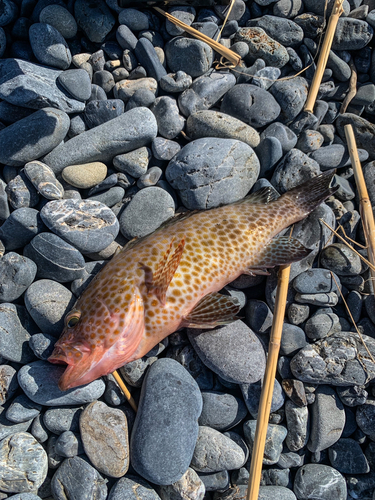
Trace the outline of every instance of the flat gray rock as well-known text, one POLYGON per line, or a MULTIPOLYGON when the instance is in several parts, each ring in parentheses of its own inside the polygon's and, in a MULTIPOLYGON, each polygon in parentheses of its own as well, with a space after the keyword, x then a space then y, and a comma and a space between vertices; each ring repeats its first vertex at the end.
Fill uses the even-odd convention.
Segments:
POLYGON ((117 155, 129 152, 146 145, 152 141, 157 136, 157 125, 156 120, 152 112, 147 108, 140 107, 131 110, 97 127, 82 133, 57 147, 44 158, 44 162, 51 167, 55 174, 60 173, 66 166, 80 164, 88 163, 96 161, 109 162, 117 155))
POLYGON ((195 350, 205 365, 225 380, 236 384, 257 382, 263 375, 265 368, 265 355, 263 347, 259 339, 246 324, 239 320, 228 325, 210 330, 188 329, 188 337, 195 350))
POLYGON ((7 360, 19 363, 26 363, 34 359, 34 355, 28 345, 30 335, 24 327, 23 327, 19 318, 17 309, 15 305, 11 303, 5 303, 0 305, 0 355, 7 360))
POLYGON ((50 152, 63 140, 67 133, 69 128, 70 122, 68 115, 64 112, 58 109, 50 108, 46 108, 35 112, 0 131, 0 162, 7 165, 19 167, 30 161, 35 160, 50 152))
POLYGON ((103 395, 105 388, 104 382, 100 379, 85 385, 65 391, 60 391, 57 384, 59 379, 64 371, 66 367, 53 365, 47 362, 41 360, 23 366, 18 373, 18 380, 21 387, 27 396, 34 402, 47 406, 62 406, 77 405, 94 401, 103 395))
POLYGON ((177 362, 171 359, 163 358, 152 364, 147 373, 143 385, 137 413, 131 437, 130 452, 134 469, 144 478, 156 484, 167 485, 179 480, 187 470, 193 455, 195 445, 198 435, 198 427, 197 420, 202 410, 202 399, 197 384, 188 372, 177 362))
POLYGON ((43 66, 19 59, 4 59, 0 61, 0 98, 12 104, 33 109, 39 109, 47 107, 57 108, 68 113, 77 113, 83 111, 85 106, 82 102, 71 98, 70 96, 59 89, 56 83, 57 78, 61 74, 61 70, 43 66))

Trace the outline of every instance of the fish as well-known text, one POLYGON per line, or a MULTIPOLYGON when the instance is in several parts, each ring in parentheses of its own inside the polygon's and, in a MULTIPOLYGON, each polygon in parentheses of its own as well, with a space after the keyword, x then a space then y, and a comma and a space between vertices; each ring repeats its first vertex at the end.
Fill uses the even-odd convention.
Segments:
POLYGON ((65 324, 62 334, 49 358, 49 362, 67 365, 59 381, 59 388, 63 391, 88 383, 142 357, 167 336, 183 327, 209 329, 237 320, 240 306, 235 298, 218 292, 242 274, 255 275, 268 273, 267 269, 301 260, 311 252, 296 239, 278 234, 284 229, 304 218, 338 189, 331 186, 334 172, 327 171, 290 190, 279 196, 272 187, 265 187, 234 203, 212 209, 179 214, 145 237, 132 239, 94 278, 65 317, 65 324))

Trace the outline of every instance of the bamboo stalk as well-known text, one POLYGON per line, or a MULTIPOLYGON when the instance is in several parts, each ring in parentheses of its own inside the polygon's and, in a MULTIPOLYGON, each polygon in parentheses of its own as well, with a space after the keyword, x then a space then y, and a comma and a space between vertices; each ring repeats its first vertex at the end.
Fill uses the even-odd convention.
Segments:
POLYGON ((278 286, 276 295, 274 317, 271 332, 268 355, 267 360, 261 395, 252 455, 251 460, 249 481, 248 486, 246 500, 258 500, 259 491, 266 437, 272 400, 277 363, 282 333, 282 329, 284 320, 289 280, 290 272, 290 265, 280 266, 278 277, 278 286))
POLYGON ((214 50, 220 54, 228 60, 235 68, 241 61, 241 57, 236 53, 220 44, 219 42, 215 41, 209 37, 176 18, 176 17, 164 11, 158 7, 153 7, 155 10, 164 16, 170 21, 174 24, 180 27, 193 36, 198 39, 206 43, 214 50))
POLYGON ((133 398, 130 393, 119 374, 117 370, 115 370, 112 374, 123 392, 129 403, 135 412, 137 412, 137 406, 133 398))
POLYGON ((343 7, 342 5, 344 0, 336 0, 328 23, 327 29, 322 46, 316 69, 310 88, 307 100, 304 107, 304 111, 313 113, 313 110, 323 75, 328 59, 338 20, 343 11, 343 7))
POLYGON ((372 287, 374 295, 375 293, 375 229, 374 216, 365 181, 361 165, 359 158, 353 129, 351 123, 344 126, 345 135, 348 145, 349 153, 354 173, 355 180, 360 200, 360 211, 367 248, 368 258, 372 265, 370 268, 370 273, 372 280, 372 287))

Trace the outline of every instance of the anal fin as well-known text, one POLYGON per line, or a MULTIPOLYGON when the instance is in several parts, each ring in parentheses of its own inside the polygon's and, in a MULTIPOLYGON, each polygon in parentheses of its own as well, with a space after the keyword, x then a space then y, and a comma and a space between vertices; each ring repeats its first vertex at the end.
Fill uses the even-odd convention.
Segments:
POLYGON ((228 324, 239 319, 236 315, 241 308, 236 298, 220 294, 215 292, 208 295, 201 299, 191 312, 184 318, 182 326, 194 328, 213 328, 219 325, 228 324))
POLYGON ((145 271, 145 283, 149 294, 154 293, 159 300, 162 306, 166 304, 166 293, 180 262, 186 241, 183 238, 172 253, 172 248, 175 238, 173 238, 168 248, 159 262, 154 273, 152 271, 149 267, 144 265, 143 263, 139 263, 140 267, 145 271))
POLYGON ((253 262, 250 271, 252 271, 252 268, 256 269, 269 268, 294 262, 302 259, 310 254, 312 250, 305 247, 297 240, 288 236, 281 236, 281 237, 273 239, 265 248, 257 260, 253 262))

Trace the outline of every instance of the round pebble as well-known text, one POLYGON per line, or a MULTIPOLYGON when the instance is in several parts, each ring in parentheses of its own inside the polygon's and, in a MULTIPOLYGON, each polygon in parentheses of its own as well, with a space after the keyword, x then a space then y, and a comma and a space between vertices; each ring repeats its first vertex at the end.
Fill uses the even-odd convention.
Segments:
POLYGON ((107 168, 105 164, 100 162, 95 162, 81 165, 73 165, 65 167, 61 174, 64 180, 71 185, 80 189, 85 189, 90 188, 96 185, 105 179, 107 172, 107 168))
POLYGON ((203 409, 198 421, 200 426, 206 426, 219 431, 223 431, 235 426, 247 415, 247 409, 241 400, 228 393, 222 393, 215 391, 209 392, 202 392, 203 404, 203 409))
POLYGON ((68 69, 71 63, 71 54, 68 46, 65 40, 58 30, 49 24, 41 23, 35 23, 30 27, 29 32, 30 44, 34 54, 38 61, 43 64, 65 70, 68 69))
POLYGON ((38 192, 45 198, 49 200, 60 199, 64 197, 64 190, 62 185, 56 178, 52 170, 48 166, 41 162, 37 161, 33 161, 26 164, 23 170, 25 174, 38 192))
POLYGON ((1 284, 0 293, 0 303, 11 302, 19 298, 33 282, 37 271, 36 263, 31 260, 26 256, 22 256, 14 252, 9 252, 0 258, 0 280, 1 284))
POLYGON ((77 31, 77 25, 76 21, 72 15, 67 9, 60 5, 56 4, 44 6, 39 15, 39 19, 40 23, 44 23, 54 27, 65 39, 71 39, 76 35, 77 31))

